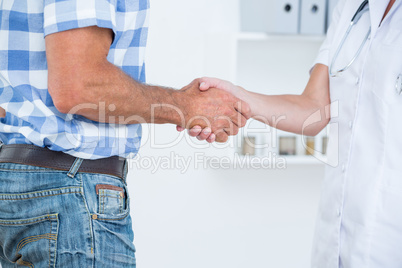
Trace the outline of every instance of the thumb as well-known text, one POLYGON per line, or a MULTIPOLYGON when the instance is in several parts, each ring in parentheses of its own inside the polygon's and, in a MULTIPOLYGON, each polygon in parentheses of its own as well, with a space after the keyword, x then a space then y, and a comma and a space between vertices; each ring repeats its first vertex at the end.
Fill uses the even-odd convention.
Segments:
POLYGON ((200 91, 207 91, 211 86, 206 82, 201 82, 200 87, 199 86, 200 91))
POLYGON ((231 92, 234 85, 230 82, 216 78, 212 78, 204 77, 200 79, 201 84, 200 85, 200 90, 203 91, 207 90, 210 88, 216 88, 227 91, 227 92, 231 92))

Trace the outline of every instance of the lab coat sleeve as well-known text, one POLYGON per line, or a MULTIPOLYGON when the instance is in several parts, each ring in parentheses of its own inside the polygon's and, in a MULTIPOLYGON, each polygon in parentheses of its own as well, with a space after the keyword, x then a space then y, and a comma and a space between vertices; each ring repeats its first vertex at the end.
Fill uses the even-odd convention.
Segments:
POLYGON ((315 60, 313 66, 313 67, 317 64, 322 64, 328 66, 329 66, 329 51, 332 44, 334 40, 334 36, 341 16, 342 10, 344 9, 346 0, 339 0, 336 7, 335 8, 332 17, 331 23, 329 29, 328 27, 327 35, 325 40, 320 48, 318 55, 315 60))

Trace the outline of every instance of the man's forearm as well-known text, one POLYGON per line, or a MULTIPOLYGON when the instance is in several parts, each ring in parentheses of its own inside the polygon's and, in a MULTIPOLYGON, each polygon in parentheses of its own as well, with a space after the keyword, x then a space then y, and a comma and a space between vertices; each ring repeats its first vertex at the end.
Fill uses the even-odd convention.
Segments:
POLYGON ((79 79, 79 83, 72 82, 69 97, 64 97, 60 106, 64 113, 78 114, 95 121, 110 123, 122 123, 126 124, 145 123, 156 123, 160 124, 167 123, 180 124, 186 111, 186 99, 183 93, 174 89, 156 86, 145 85, 136 81, 126 74, 119 68, 110 63, 106 63, 94 70, 85 74, 80 74, 73 79, 79 79))

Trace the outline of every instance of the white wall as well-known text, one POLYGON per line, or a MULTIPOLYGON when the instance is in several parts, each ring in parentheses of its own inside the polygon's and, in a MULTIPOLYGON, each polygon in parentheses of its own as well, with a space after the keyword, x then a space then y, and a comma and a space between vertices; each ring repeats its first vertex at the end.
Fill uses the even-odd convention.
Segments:
MULTIPOLYGON (((158 149, 151 145, 149 134, 155 132, 153 139, 159 144, 175 140, 179 135, 171 124, 150 129, 145 125, 145 139, 141 151, 141 159, 169 159, 171 152, 190 161, 191 166, 184 174, 177 168, 166 165, 153 172, 153 167, 147 168, 148 162, 133 161, 128 178, 131 197, 138 268, 244 268, 283 268, 298 268, 309 267, 310 251, 321 180, 324 170, 323 165, 290 165, 284 170, 228 168, 222 169, 195 167, 195 153, 223 157, 233 154, 233 148, 216 149, 212 146, 202 149, 195 148, 184 138, 174 146, 158 149)), ((236 80, 236 46, 233 37, 238 28, 238 2, 233 0, 151 0, 151 21, 147 57, 148 82, 179 88, 189 83, 193 78, 206 75, 236 80)))

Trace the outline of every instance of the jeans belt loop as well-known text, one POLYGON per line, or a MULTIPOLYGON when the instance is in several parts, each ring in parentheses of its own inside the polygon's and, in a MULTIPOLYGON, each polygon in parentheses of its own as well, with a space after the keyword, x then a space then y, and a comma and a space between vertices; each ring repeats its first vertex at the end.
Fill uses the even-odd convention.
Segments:
POLYGON ((83 161, 83 159, 81 158, 76 158, 69 171, 67 175, 68 176, 71 178, 74 178, 80 167, 83 161))
POLYGON ((128 161, 126 158, 124 161, 123 174, 123 178, 125 182, 126 182, 128 170, 128 161))

